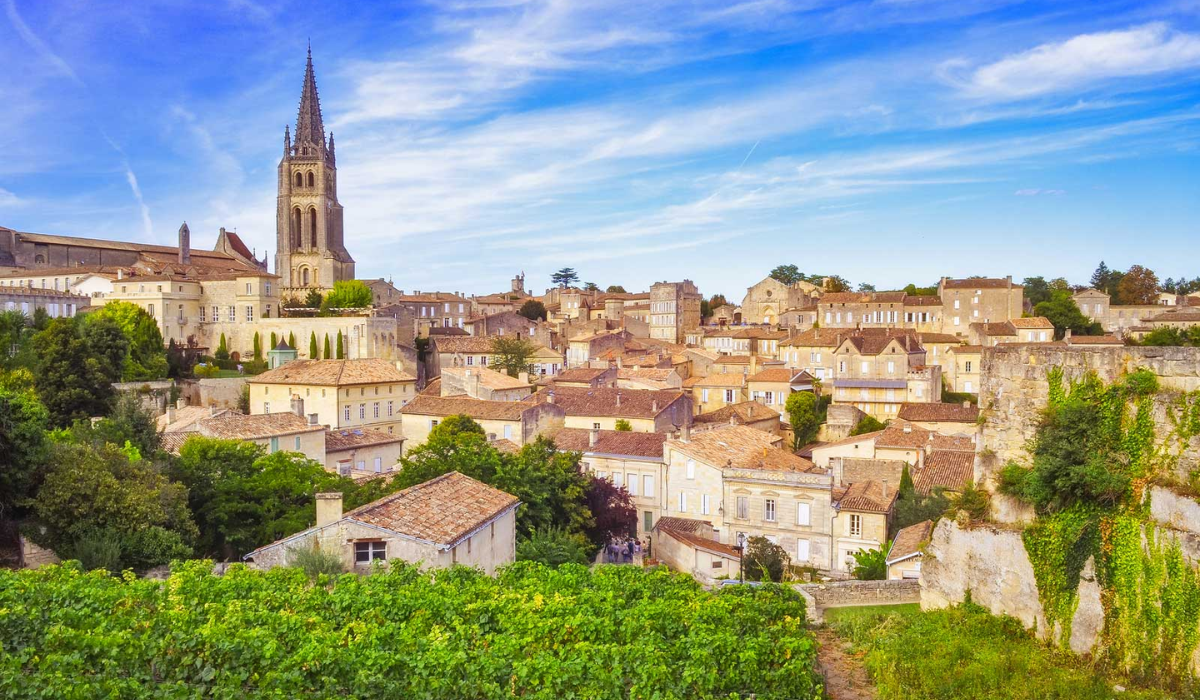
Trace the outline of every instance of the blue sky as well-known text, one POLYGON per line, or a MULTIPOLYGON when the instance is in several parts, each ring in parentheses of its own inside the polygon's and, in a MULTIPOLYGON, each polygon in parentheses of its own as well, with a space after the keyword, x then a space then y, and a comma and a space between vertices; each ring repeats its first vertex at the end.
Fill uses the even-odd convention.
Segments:
POLYGON ((326 126, 336 133, 347 242, 362 278, 388 276, 404 290, 497 291, 520 269, 538 291, 557 267, 575 266, 583 280, 642 289, 655 280, 691 277, 703 291, 736 297, 778 263, 891 288, 948 275, 1047 275, 1084 282, 1101 257, 1112 267, 1146 264, 1163 278, 1200 273, 1200 2, 1006 2, 1002 0, 740 1, 447 0, 427 3, 218 1, 140 2, 0 0, 0 225, 22 230, 167 243, 186 219, 197 245, 211 245, 219 226, 235 229, 258 251, 274 251, 275 182, 284 125, 295 121, 307 40, 311 38, 326 126))

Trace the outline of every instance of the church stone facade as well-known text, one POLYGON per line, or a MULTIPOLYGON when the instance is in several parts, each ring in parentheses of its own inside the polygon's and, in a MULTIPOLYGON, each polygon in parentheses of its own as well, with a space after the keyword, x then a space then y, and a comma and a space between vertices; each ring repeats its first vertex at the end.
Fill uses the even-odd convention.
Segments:
POLYGON ((343 209, 337 199, 337 173, 333 133, 326 140, 310 49, 308 56, 294 138, 285 126, 284 153, 278 167, 276 272, 280 276, 283 296, 302 297, 311 289, 328 290, 338 281, 355 279, 355 262, 344 245, 343 209))

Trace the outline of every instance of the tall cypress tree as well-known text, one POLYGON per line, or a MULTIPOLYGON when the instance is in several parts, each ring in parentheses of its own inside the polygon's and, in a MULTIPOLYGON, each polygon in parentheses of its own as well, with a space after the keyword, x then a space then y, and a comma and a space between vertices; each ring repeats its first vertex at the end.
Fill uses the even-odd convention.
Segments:
POLYGON ((331 350, 331 342, 328 334, 326 333, 324 337, 323 350, 323 359, 331 359, 332 355, 331 350))
POLYGON ((296 343, 295 338, 293 332, 289 332, 288 340, 288 344, 290 348, 294 349, 298 349, 296 343))
POLYGON ((345 359, 344 347, 343 340, 343 336, 341 331, 339 330, 337 334, 336 343, 336 359, 345 359))
POLYGON ((310 333, 309 358, 312 359, 319 359, 318 346, 315 331, 310 333))
POLYGON ((270 338, 270 349, 274 349, 278 344, 278 340, 276 332, 272 332, 270 338))
POLYGON ((261 338, 259 332, 256 331, 253 338, 253 359, 257 361, 262 359, 262 351, 261 338))

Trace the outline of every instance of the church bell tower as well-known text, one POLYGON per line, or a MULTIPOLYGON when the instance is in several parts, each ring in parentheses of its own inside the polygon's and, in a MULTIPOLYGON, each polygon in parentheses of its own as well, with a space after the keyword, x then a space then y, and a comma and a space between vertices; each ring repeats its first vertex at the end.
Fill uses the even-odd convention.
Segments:
POLYGON ((343 209, 337 198, 337 176, 333 133, 326 141, 310 47, 294 135, 285 127, 283 156, 278 167, 276 274, 280 275, 284 294, 301 297, 310 289, 331 289, 335 281, 355 279, 355 262, 345 248, 343 234, 343 209))

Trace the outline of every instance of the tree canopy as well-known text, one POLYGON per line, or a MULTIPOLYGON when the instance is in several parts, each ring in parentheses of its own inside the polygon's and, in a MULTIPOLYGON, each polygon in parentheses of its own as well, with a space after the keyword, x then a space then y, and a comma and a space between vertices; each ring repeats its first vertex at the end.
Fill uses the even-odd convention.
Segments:
POLYGON ((533 299, 529 299, 523 303, 517 313, 522 316, 532 321, 546 320, 547 316, 547 311, 545 305, 540 301, 533 299))
POLYGON ((798 449, 816 440, 823 418, 819 399, 811 392, 795 392, 786 397, 785 408, 793 433, 793 449, 798 449))
POLYGON ((579 276, 573 268, 565 267, 552 274, 551 277, 552 283, 561 288, 566 288, 578 282, 579 276))
POLYGON ((1071 330, 1074 335, 1099 335, 1103 333, 1101 324, 1092 321, 1083 315, 1068 290, 1054 289, 1050 293, 1050 299, 1039 303, 1034 308, 1034 315, 1046 317, 1055 326, 1055 337, 1059 339, 1063 338, 1067 329, 1071 330))
POLYGON ((778 265, 769 273, 769 277, 783 283, 788 285, 793 284, 804 279, 804 275, 800 271, 796 265, 792 264, 778 265))
POLYGON ((496 370, 504 372, 513 377, 517 377, 522 371, 532 373, 533 367, 530 361, 537 351, 536 346, 523 336, 494 336, 491 343, 491 367, 496 370))
POLYGON ((168 366, 163 339, 156 320, 139 306, 127 302, 113 301, 102 306, 97 310, 83 317, 86 325, 106 318, 115 323, 127 340, 127 352, 122 364, 122 377, 124 381, 135 381, 157 379, 167 376, 168 366))
POLYGON ((624 287, 620 285, 609 285, 604 292, 609 293, 627 293, 624 287))
POLYGON ((1159 287, 1157 275, 1151 270, 1139 265, 1132 265, 1121 278, 1117 286, 1117 290, 1121 304, 1138 305, 1158 304, 1159 287))
POLYGON ((370 288, 363 282, 359 280, 343 280, 335 282, 333 288, 320 303, 321 313, 327 313, 334 309, 355 308, 363 308, 371 306, 373 302, 373 295, 370 288))
POLYGON ((93 319, 84 325, 67 318, 58 318, 50 322, 45 330, 37 334, 33 340, 38 355, 34 381, 39 398, 49 413, 51 426, 66 427, 77 420, 106 415, 116 394, 112 384, 121 380, 121 373, 128 349, 128 341, 115 322, 107 318, 93 319))

